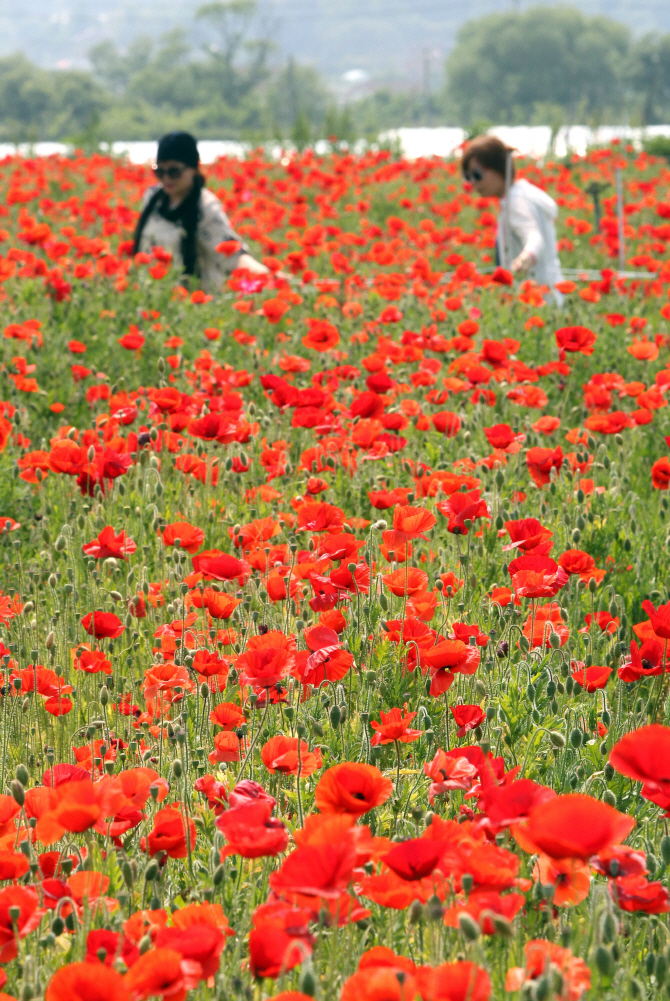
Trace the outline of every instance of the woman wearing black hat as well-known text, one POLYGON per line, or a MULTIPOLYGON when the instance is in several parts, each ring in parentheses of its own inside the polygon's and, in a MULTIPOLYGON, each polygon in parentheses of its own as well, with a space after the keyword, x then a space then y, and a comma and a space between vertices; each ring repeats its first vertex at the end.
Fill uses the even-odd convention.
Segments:
POLYGON ((187 132, 173 132, 163 136, 159 143, 154 171, 159 184, 149 189, 145 194, 134 240, 134 252, 149 252, 157 245, 173 254, 173 261, 185 274, 197 276, 205 289, 211 292, 219 291, 226 276, 239 267, 255 273, 267 273, 268 269, 250 255, 246 246, 234 231, 217 197, 205 188, 205 180, 199 169, 200 163, 196 140, 187 132), (229 254, 217 253, 216 246, 229 241, 236 243, 240 248, 229 254))

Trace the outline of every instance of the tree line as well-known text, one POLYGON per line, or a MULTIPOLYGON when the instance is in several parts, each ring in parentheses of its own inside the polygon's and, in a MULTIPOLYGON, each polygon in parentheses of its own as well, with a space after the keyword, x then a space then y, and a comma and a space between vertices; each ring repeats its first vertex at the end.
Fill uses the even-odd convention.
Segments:
POLYGON ((435 93, 379 89, 344 106, 336 102, 326 82, 313 67, 282 58, 272 40, 272 30, 260 22, 255 0, 224 0, 205 4, 197 10, 192 32, 176 28, 156 42, 143 36, 122 52, 110 41, 100 43, 87 54, 91 70, 49 70, 37 66, 21 53, 0 60, 0 139, 7 141, 72 140, 80 143, 119 139, 148 139, 172 128, 186 128, 202 138, 290 139, 300 146, 314 139, 334 136, 349 141, 361 137, 372 138, 386 128, 415 125, 552 124, 626 122, 643 125, 670 121, 670 34, 654 34, 635 39, 626 27, 604 16, 588 17, 572 7, 540 7, 492 15, 464 24, 447 60, 444 87, 435 93), (193 34, 200 35, 201 45, 192 42, 193 34))

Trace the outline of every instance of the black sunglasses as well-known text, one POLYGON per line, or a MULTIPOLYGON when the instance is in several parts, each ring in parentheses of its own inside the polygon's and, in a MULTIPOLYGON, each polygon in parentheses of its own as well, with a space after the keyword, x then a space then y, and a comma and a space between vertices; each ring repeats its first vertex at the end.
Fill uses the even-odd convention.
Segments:
POLYGON ((472 171, 464 173, 464 178, 466 182, 471 183, 472 181, 477 182, 481 182, 483 179, 483 174, 479 169, 475 168, 472 171))
POLYGON ((158 166, 154 166, 153 171, 156 177, 160 180, 166 178, 174 180, 179 179, 182 175, 185 167, 173 166, 166 168, 158 166))

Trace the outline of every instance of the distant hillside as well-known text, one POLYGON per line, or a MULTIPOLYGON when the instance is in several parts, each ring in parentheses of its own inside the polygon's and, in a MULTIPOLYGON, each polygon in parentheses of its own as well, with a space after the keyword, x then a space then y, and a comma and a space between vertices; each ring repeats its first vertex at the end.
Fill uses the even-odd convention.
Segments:
MULTIPOLYGON (((393 81, 434 86, 459 27, 464 21, 497 11, 526 9, 531 4, 502 0, 308 0, 261 0, 264 16, 278 47, 278 59, 289 54, 309 63, 332 81, 353 70, 363 70, 373 82, 393 81)), ((108 37, 123 47, 139 35, 157 36, 178 25, 190 25, 199 0, 69 0, 0 0, 0 56, 22 50, 33 60, 48 67, 66 64, 77 67, 86 66, 86 55, 91 46, 108 37)), ((574 5, 587 14, 605 14, 627 24, 637 35, 651 30, 670 31, 670 5, 664 0, 575 0, 574 5)))

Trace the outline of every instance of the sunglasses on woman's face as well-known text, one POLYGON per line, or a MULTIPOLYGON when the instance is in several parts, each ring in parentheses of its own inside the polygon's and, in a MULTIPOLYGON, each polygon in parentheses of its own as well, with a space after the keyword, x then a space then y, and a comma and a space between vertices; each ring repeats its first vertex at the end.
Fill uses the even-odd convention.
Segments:
POLYGON ((483 179, 483 173, 479 169, 475 168, 468 172, 464 173, 464 179, 469 183, 475 182, 480 183, 483 179))
POLYGON ((172 180, 176 180, 181 177, 185 168, 178 166, 173 166, 166 168, 158 166, 153 166, 153 172, 158 180, 162 180, 165 178, 172 180))

